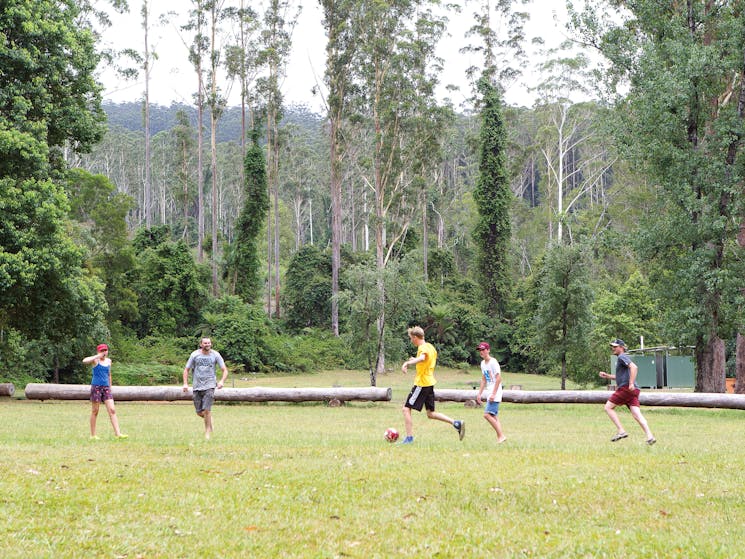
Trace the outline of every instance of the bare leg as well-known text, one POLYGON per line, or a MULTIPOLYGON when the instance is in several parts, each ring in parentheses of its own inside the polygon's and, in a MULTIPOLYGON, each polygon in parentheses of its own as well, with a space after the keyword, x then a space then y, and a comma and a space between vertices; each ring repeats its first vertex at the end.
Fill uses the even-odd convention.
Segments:
POLYGON ((503 432, 498 416, 486 413, 485 412, 484 417, 496 431, 498 442, 501 443, 505 441, 506 437, 503 432))
POLYGON ((619 434, 625 432, 621 423, 618 415, 615 410, 616 405, 610 401, 607 401, 604 408, 607 414, 613 423, 616 427, 619 434))
POLYGON ((427 418, 437 420, 451 424, 454 424, 454 420, 451 418, 441 413, 435 411, 431 411, 427 410, 427 418))
POLYGON ((90 419, 90 436, 95 438, 96 434, 96 427, 97 417, 99 409, 100 403, 98 402, 92 402, 91 412, 90 419))
POLYGON ((629 408, 633 418, 637 421, 643 430, 646 436, 647 440, 654 438, 646 420, 642 414, 640 408, 636 406, 632 406, 629 408))
POLYGON ((409 437, 413 436, 413 426, 411 409, 405 406, 402 409, 404 420, 406 435, 409 437))
POLYGON ((213 428, 212 427, 212 422, 211 411, 205 409, 202 416, 204 418, 205 432, 205 439, 210 439, 213 428))
POLYGON ((114 403, 113 399, 105 400, 105 404, 109 415, 110 420, 116 436, 119 437, 121 436, 121 432, 119 426, 114 403))

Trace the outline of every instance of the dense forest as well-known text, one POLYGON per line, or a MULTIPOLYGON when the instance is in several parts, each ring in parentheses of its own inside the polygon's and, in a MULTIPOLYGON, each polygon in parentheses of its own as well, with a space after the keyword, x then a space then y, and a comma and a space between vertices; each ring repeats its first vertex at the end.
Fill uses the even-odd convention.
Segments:
MULTIPOLYGON (((123 383, 172 382, 201 335, 209 335, 234 372, 286 371, 292 373, 339 367, 364 370, 373 384, 408 355, 406 327, 420 324, 439 353, 439 363, 457 367, 477 362, 476 343, 486 339, 505 370, 557 375, 557 388, 568 380, 591 385, 609 362, 608 340, 621 337, 632 347, 666 347, 695 356, 697 391, 722 392, 725 375, 738 376, 737 391, 745 392, 744 248, 745 244, 745 12, 737 1, 683 3, 587 1, 582 11, 569 6, 571 41, 543 54, 536 102, 530 108, 506 105, 503 87, 525 67, 524 15, 511 0, 478 3, 469 45, 483 55, 483 67, 473 69, 469 106, 456 107, 434 95, 441 61, 433 54, 445 20, 424 0, 372 3, 361 0, 320 0, 328 39, 323 114, 284 104, 280 85, 290 47, 291 1, 272 0, 261 13, 241 2, 191 1, 181 17, 195 79, 194 104, 150 104, 147 89, 138 103, 102 103, 95 70, 104 64, 134 63, 128 71, 146 77, 153 52, 110 53, 99 48, 100 27, 127 4, 120 1, 10 0, 0 16, 0 329, 0 380, 88 382, 80 359, 101 341, 109 344, 123 383), (241 106, 229 106, 221 93, 229 80, 241 86, 241 106), (604 62, 591 64, 587 49, 604 62)), ((141 10, 143 35, 154 25, 146 1, 129 6, 141 10)))

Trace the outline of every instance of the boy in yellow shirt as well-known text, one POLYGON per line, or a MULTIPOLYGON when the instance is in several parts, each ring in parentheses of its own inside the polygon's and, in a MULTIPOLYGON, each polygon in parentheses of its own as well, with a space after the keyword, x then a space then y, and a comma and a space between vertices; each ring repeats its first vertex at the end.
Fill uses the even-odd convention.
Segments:
POLYGON ((406 436, 401 444, 413 444, 412 408, 420 412, 425 406, 428 418, 450 423, 458 432, 461 441, 465 434, 465 424, 463 420, 454 420, 443 414, 435 411, 435 402, 434 387, 436 383, 434 373, 437 357, 437 352, 433 346, 425 341, 423 328, 416 326, 407 330, 410 340, 417 348, 417 355, 405 361, 402 366, 402 372, 405 374, 409 365, 416 365, 416 374, 413 386, 402 408, 405 424, 406 436))

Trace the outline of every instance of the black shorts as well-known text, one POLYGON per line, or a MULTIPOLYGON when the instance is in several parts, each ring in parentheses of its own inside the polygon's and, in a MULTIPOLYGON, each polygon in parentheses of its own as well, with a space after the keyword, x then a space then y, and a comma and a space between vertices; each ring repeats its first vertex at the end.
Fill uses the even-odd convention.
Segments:
POLYGON ((429 411, 435 411, 435 401, 434 386, 429 386, 423 387, 417 386, 413 386, 405 402, 404 407, 410 408, 420 412, 424 406, 429 411))

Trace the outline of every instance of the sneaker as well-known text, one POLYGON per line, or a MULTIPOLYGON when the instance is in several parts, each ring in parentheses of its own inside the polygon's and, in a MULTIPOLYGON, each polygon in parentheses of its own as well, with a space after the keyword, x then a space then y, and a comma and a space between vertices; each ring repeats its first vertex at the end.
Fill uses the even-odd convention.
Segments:
POLYGON ((618 433, 614 436, 611 438, 611 442, 615 442, 617 441, 628 437, 628 434, 624 432, 622 433, 618 433))
POLYGON ((118 439, 127 439, 128 437, 128 435, 126 434, 121 434, 115 437, 118 439))
POLYGON ((92 435, 94 436, 90 436, 90 440, 93 441, 101 440, 99 436, 92 435))
POLYGON ((411 444, 415 441, 414 440, 413 436, 408 436, 404 438, 404 440, 399 443, 400 445, 411 444))
POLYGON ((464 420, 456 420, 453 424, 454 428, 458 431, 459 439, 461 440, 464 438, 465 434, 465 424, 464 420))
POLYGON ((649 446, 653 445, 657 442, 655 438, 653 436, 646 441, 649 446))

